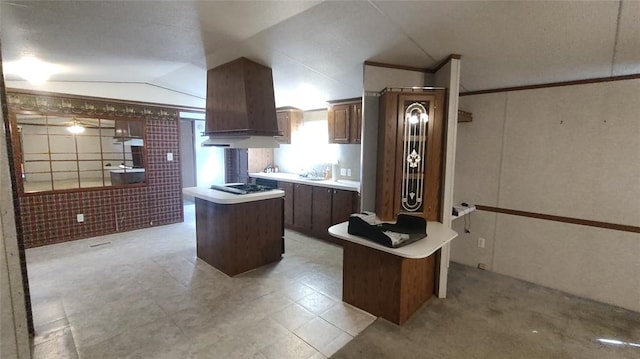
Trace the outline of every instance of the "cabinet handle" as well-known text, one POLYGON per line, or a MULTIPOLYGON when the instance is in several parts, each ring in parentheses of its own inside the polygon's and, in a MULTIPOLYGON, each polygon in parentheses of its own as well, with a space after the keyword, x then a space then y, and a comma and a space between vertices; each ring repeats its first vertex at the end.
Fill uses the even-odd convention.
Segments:
POLYGON ((332 192, 335 194, 338 192, 335 190, 332 192))

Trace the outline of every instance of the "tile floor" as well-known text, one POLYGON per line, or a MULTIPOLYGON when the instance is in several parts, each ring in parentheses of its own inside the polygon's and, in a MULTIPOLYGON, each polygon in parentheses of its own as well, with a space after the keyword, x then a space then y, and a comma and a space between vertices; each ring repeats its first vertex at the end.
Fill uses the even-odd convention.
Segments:
POLYGON ((330 356, 373 322, 376 317, 341 302, 342 252, 340 247, 287 231, 286 236, 286 253, 280 262, 231 278, 198 259, 195 253, 195 234, 194 205, 185 205, 185 223, 152 228, 31 249, 27 250, 27 257, 36 334, 34 341, 34 358, 320 358, 330 356))

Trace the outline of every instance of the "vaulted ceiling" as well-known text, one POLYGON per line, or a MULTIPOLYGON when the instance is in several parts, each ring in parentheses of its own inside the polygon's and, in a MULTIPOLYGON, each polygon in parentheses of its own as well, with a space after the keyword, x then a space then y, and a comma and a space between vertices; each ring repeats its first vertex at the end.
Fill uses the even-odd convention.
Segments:
MULTIPOLYGON (((461 87, 465 91, 640 73, 640 1, 421 1, 409 2, 387 1, 118 1, 25 1, 3 0, 0 10, 3 61, 10 62, 31 55, 48 62, 64 65, 67 70, 52 76, 51 81, 146 83, 204 98, 206 90, 206 70, 241 56, 261 62, 273 68, 277 105, 296 105, 301 94, 327 100, 360 96, 362 91, 363 62, 367 60, 425 68, 432 67, 452 53, 462 54, 461 87)), ((6 74, 7 80, 19 80, 15 75, 6 74)))

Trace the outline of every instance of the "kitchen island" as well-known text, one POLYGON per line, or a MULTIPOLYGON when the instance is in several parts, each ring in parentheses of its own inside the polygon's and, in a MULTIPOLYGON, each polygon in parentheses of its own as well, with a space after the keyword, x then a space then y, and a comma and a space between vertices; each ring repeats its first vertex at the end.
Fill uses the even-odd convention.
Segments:
POLYGON ((284 249, 283 198, 285 193, 280 190, 273 190, 239 195, 201 187, 192 187, 182 189, 184 194, 195 197, 196 209, 196 227, 197 257, 228 275, 233 276, 259 267, 280 260, 284 249))

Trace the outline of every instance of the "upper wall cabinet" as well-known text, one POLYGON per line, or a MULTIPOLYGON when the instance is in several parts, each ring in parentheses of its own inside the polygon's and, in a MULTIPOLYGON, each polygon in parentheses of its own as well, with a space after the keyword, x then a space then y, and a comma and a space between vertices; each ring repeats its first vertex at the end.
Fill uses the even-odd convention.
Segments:
POLYGON ((284 107, 276 109, 278 129, 282 134, 281 136, 276 136, 274 137, 279 143, 284 144, 291 144, 292 133, 296 132, 298 128, 302 124, 303 118, 303 114, 302 110, 292 107, 284 107))
POLYGON ((354 99, 350 100, 346 100, 332 101, 332 105, 328 110, 329 143, 348 144, 357 144, 361 143, 362 111, 362 103, 361 99, 354 99))
POLYGON ((138 120, 115 120, 115 138, 143 138, 143 122, 138 120))
POLYGON ((439 221, 442 202, 442 183, 444 132, 444 90, 415 91, 411 90, 406 92, 384 91, 380 98, 378 138, 376 198, 376 212, 382 220, 394 220, 399 213, 415 214, 431 221, 439 221))

